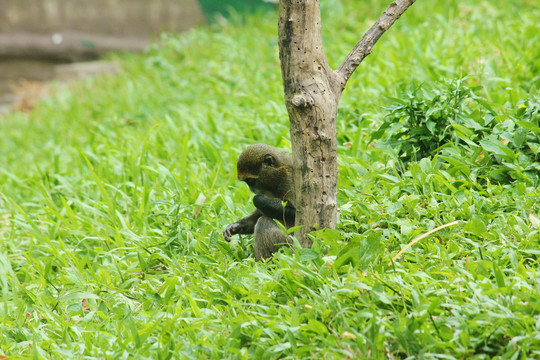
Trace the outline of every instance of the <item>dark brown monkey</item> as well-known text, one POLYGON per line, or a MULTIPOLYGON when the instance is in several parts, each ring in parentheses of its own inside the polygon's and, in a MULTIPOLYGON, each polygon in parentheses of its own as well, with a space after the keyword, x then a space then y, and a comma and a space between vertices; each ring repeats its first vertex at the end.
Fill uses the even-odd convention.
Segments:
POLYGON ((256 210, 249 215, 227 226, 224 232, 224 237, 228 242, 231 236, 237 234, 254 234, 254 253, 257 261, 271 257, 282 245, 289 243, 288 238, 277 225, 273 219, 280 221, 287 228, 294 226, 295 216, 295 202, 292 178, 292 160, 290 155, 269 145, 261 144, 255 144, 245 149, 240 156, 237 163, 237 172, 239 180, 246 182, 252 192, 256 194, 253 200, 256 210), (286 207, 282 206, 283 202, 286 202, 286 207))

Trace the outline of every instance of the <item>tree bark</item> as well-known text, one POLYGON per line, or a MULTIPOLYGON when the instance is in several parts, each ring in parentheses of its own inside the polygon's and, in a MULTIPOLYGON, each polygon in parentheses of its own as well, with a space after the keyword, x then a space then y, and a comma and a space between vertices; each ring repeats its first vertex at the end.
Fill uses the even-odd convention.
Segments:
POLYGON ((355 47, 337 71, 332 70, 326 60, 322 42, 319 0, 280 0, 278 29, 280 57, 286 105, 290 120, 290 130, 293 158, 295 191, 296 195, 296 225, 304 226, 295 234, 303 247, 311 247, 311 240, 305 235, 316 228, 335 228, 337 223, 337 182, 338 176, 336 119, 340 95, 344 89, 347 81, 364 58, 371 53, 372 47, 381 36, 415 0, 395 0, 355 47))

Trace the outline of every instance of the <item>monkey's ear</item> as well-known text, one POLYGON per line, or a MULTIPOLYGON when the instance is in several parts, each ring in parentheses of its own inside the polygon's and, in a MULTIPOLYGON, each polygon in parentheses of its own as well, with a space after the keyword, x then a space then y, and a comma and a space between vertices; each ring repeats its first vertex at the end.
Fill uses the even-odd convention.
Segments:
POLYGON ((271 166, 275 166, 276 163, 274 157, 270 154, 266 154, 263 161, 265 165, 271 166))

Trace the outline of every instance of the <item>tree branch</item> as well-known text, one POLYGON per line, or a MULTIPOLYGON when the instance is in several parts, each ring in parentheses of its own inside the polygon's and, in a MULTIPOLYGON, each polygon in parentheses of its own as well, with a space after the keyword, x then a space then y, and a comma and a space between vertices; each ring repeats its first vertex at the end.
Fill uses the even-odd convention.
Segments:
POLYGON ((347 82, 358 66, 362 62, 364 58, 370 54, 374 45, 379 39, 385 31, 389 29, 393 24, 416 0, 397 0, 392 2, 371 28, 366 32, 361 40, 357 44, 347 57, 343 63, 336 72, 340 79, 338 93, 343 91, 347 82))

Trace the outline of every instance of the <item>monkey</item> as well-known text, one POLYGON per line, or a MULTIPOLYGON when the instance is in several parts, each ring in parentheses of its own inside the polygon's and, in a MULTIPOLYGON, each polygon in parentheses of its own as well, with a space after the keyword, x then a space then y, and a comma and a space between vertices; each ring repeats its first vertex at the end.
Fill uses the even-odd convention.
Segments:
POLYGON ((238 234, 253 234, 255 260, 259 261, 270 258, 281 246, 291 243, 289 239, 274 221, 274 219, 278 220, 287 228, 294 226, 296 212, 294 191, 292 177, 292 160, 290 155, 285 152, 265 144, 256 144, 248 147, 242 152, 237 162, 237 176, 239 180, 244 181, 255 195, 253 202, 256 209, 249 215, 227 226, 223 233, 225 240, 230 241, 231 236, 238 234), (283 207, 283 202, 287 203, 283 207))

